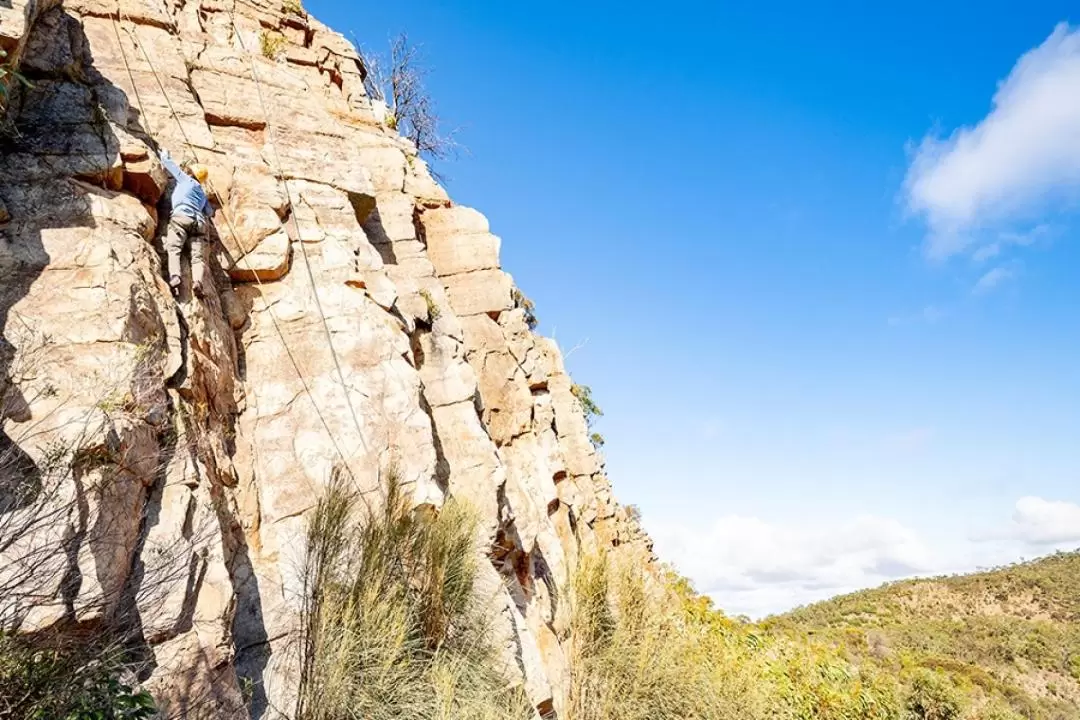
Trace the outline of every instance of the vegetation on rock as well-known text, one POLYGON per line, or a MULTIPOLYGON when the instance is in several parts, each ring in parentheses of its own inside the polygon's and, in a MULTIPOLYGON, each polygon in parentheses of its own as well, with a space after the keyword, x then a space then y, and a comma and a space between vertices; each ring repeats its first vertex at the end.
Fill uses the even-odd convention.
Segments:
POLYGON ((8 55, 6 51, 0 49, 0 111, 4 110, 7 103, 9 91, 8 87, 9 79, 12 79, 26 86, 30 85, 29 81, 7 60, 8 55))
MULTIPOLYGON (((36 462, 9 443, 0 444, 0 622, 0 718, 18 720, 141 720, 157 714, 152 696, 137 687, 136 674, 146 665, 133 649, 138 631, 120 598, 100 590, 79 594, 80 569, 69 565, 61 587, 63 620, 51 627, 26 633, 21 625, 30 617, 60 613, 59 603, 49 593, 44 579, 71 558, 77 559, 79 537, 53 530, 66 519, 86 510, 79 504, 96 492, 89 465, 92 448, 56 441, 44 446, 36 462), (67 491, 77 476, 84 496, 71 497, 67 491)), ((165 581, 155 569, 144 578, 146 596, 153 595, 165 581)), ((0 383, 0 408, 10 408, 13 402, 12 386, 0 383)), ((41 369, 35 366, 8 369, 16 375, 41 369)), ((48 385, 40 392, 50 394, 56 392, 48 385)))
POLYGON ((441 314, 441 310, 428 289, 421 289, 420 294, 425 303, 429 321, 433 322, 437 321, 441 314))
POLYGON ((520 689, 508 687, 486 624, 483 605, 475 587, 480 554, 476 545, 477 519, 470 509, 453 499, 437 512, 427 507, 412 511, 407 494, 392 476, 384 497, 371 501, 380 507, 372 509, 339 473, 313 512, 308 531, 304 606, 301 624, 301 684, 297 720, 468 718, 478 720, 508 720, 532 717, 530 708, 520 689))
POLYGON ((127 664, 125 654, 119 647, 98 642, 75 642, 67 639, 56 645, 42 638, 0 634, 0 718, 15 718, 31 720, 141 720, 153 717, 156 713, 152 697, 144 691, 139 691, 121 680, 127 664))
POLYGON ((458 130, 445 131, 442 126, 442 119, 435 102, 426 88, 425 79, 429 72, 422 60, 418 46, 411 44, 406 33, 401 33, 391 41, 388 55, 371 52, 359 51, 366 71, 365 87, 370 97, 385 103, 389 114, 386 119, 387 126, 412 141, 419 153, 431 160, 443 160, 456 153, 460 146, 455 139, 458 130))
POLYGON ((593 400, 591 388, 585 385, 576 384, 571 387, 571 392, 580 403, 586 418, 587 423, 591 426, 593 421, 598 417, 603 416, 603 412, 599 405, 593 400))
POLYGON ((284 50, 287 43, 286 38, 280 32, 264 30, 260 34, 260 50, 262 55, 268 59, 275 60, 279 58, 284 50))
POLYGON ((535 313, 535 303, 529 298, 518 288, 514 288, 512 292, 512 298, 514 305, 524 311, 526 324, 530 330, 535 330, 539 324, 539 320, 535 313))

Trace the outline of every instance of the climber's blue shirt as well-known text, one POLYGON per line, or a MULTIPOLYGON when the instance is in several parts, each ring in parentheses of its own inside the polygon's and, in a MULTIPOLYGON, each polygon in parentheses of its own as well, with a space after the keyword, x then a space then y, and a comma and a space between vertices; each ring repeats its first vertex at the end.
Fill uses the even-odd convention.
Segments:
POLYGON ((163 152, 160 157, 164 167, 175 180, 175 184, 171 195, 172 213, 178 213, 195 219, 201 215, 208 218, 212 214, 208 199, 200 183, 181 169, 167 153, 163 152))

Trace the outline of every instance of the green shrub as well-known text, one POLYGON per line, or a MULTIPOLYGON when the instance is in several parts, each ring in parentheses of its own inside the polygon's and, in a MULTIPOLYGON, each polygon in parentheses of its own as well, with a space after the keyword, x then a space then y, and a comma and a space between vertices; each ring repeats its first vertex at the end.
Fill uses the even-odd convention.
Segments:
POLYGON ((1011 709, 1008 705, 997 702, 992 702, 977 710, 970 716, 975 720, 1025 720, 1024 716, 1011 709))
POLYGON ((907 702, 908 717, 912 720, 958 720, 963 712, 963 702, 959 693, 948 676, 928 669, 920 669, 912 679, 907 702))
POLYGON ((300 0, 283 0, 282 5, 284 11, 289 14, 303 16, 305 13, 300 0))
POLYGON ((274 31, 263 30, 260 35, 260 47, 262 55, 268 59, 275 60, 279 58, 283 51, 287 42, 285 37, 280 32, 274 31))
POLYGON ((512 292, 512 299, 515 307, 523 309, 525 316, 525 320, 526 324, 530 330, 535 330, 540 323, 535 313, 535 303, 530 299, 519 289, 515 287, 512 292))
POLYGON ((688 717, 700 717, 787 720, 1080 720, 1078 686, 1072 683, 1080 669, 1080 552, 980 575, 900 583, 841 597, 756 624, 721 614, 684 579, 670 571, 643 584, 651 591, 629 596, 643 598, 646 612, 626 612, 620 571, 598 574, 592 560, 582 564, 574 587, 573 720, 605 720, 616 717, 676 717, 675 706, 688 717), (705 705, 678 705, 667 694, 675 687, 704 699, 705 705), (1003 603, 993 612, 983 612, 985 602, 1003 603), (723 704, 708 706, 718 692, 723 704))
POLYGON ((652 577, 630 567, 617 567, 602 556, 588 556, 580 562, 572 587, 571 720, 708 718, 722 720, 903 720, 905 711, 897 678, 873 665, 856 665, 833 645, 815 643, 801 635, 788 637, 766 631, 748 621, 733 619, 714 609, 710 600, 697 594, 688 581, 669 570, 652 577))
POLYGON ((420 294, 425 303, 429 320, 434 323, 441 315, 441 311, 430 292, 426 289, 421 289, 420 294))
POLYGON ((775 659, 769 663, 767 675, 771 689, 770 705, 776 708, 780 716, 794 720, 900 720, 902 709, 897 684, 893 679, 869 666, 860 668, 854 665, 829 646, 817 645, 800 639, 791 643, 778 643, 768 652, 775 653, 775 659))
POLYGON ((588 386, 577 384, 571 386, 571 392, 578 400, 581 404, 587 421, 590 426, 596 417, 603 416, 603 411, 593 400, 591 388, 588 386))
POLYGON ((533 717, 521 688, 509 688, 500 668, 474 587, 479 562, 484 561, 476 546, 477 522, 471 510, 452 499, 438 512, 412 512, 405 492, 392 476, 380 508, 360 508, 361 498, 347 489, 339 473, 315 509, 308 529, 302 631, 301 682, 296 720, 426 720, 460 718, 503 720, 533 717))
POLYGON ((52 646, 39 639, 0 635, 0 718, 35 720, 145 720, 155 716, 154 702, 150 694, 135 689, 121 681, 120 677, 130 672, 124 654, 118 646, 106 643, 64 641, 54 638, 52 646))

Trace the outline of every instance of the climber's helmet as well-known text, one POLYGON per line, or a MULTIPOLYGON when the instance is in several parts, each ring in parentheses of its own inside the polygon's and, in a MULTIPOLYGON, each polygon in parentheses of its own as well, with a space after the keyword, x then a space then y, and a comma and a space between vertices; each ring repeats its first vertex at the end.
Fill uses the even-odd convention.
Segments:
POLYGON ((208 168, 204 165, 195 163, 191 165, 189 169, 190 173, 195 179, 201 183, 205 183, 208 176, 208 168))

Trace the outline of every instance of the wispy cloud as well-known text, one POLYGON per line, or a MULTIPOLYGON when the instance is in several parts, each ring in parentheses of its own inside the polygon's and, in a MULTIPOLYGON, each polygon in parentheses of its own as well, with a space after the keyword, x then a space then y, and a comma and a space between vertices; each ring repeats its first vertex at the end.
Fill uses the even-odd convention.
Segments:
POLYGON ((972 289, 972 294, 977 295, 984 295, 991 292, 1015 276, 1014 271, 1004 267, 996 267, 983 274, 974 285, 972 289))
POLYGON ((925 218, 930 230, 925 249, 929 257, 941 259, 970 250, 987 259, 1001 252, 1005 245, 1000 237, 984 239, 985 231, 1029 220, 1048 200, 1075 192, 1080 186, 1080 95, 1080 31, 1062 22, 1042 44, 1022 56, 994 95, 991 112, 974 127, 959 128, 949 138, 927 137, 918 146, 904 183, 909 211, 925 218))
POLYGON ((1037 225, 1027 232, 1013 232, 1009 231, 1000 233, 997 239, 979 247, 973 253, 972 257, 977 262, 982 262, 999 257, 1008 247, 1026 247, 1052 235, 1053 231, 1049 224, 1043 223, 1037 225))

